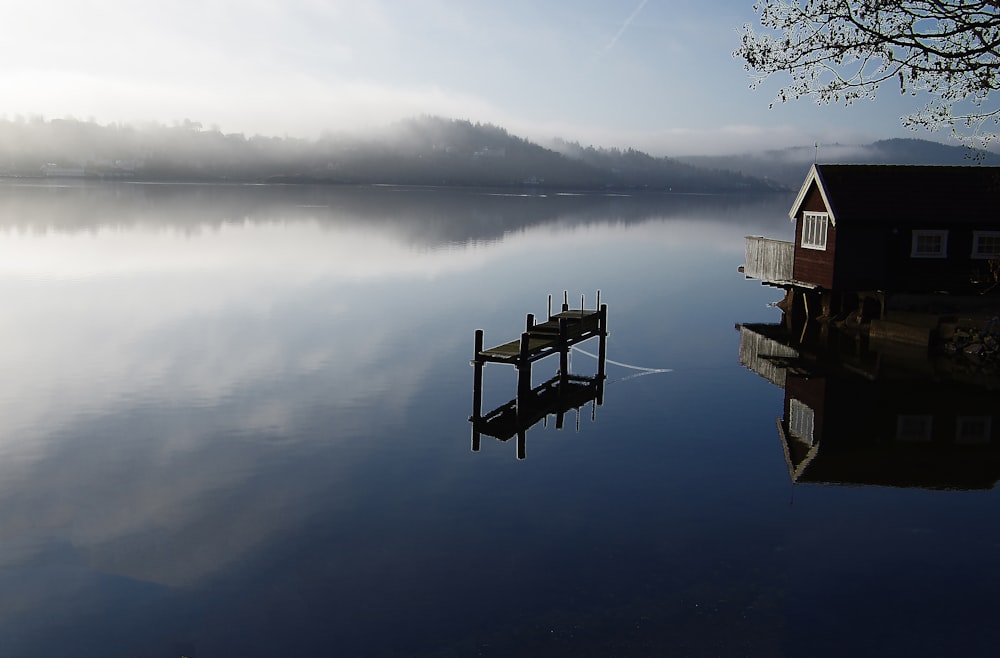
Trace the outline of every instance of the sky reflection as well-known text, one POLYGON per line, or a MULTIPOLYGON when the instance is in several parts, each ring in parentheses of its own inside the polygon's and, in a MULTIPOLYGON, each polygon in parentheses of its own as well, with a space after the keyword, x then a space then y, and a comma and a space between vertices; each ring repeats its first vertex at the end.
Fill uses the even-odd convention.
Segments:
MULTIPOLYGON (((139 611, 124 647, 197 635, 188 616, 224 621, 210 634, 230 650, 240 642, 218 638, 313 581, 320 597, 375 608, 354 630, 344 621, 335 628, 354 638, 375 621, 469 587, 451 579, 449 568, 468 575, 478 567, 465 550, 485 551, 500 528, 554 524, 513 555, 511 568, 538 572, 530 545, 547 553, 575 534, 589 533, 580 509, 559 517, 513 518, 489 504, 493 524, 458 538, 454 524, 475 523, 481 506, 468 497, 486 485, 502 487, 507 467, 484 450, 470 470, 468 443, 473 329, 504 341, 522 325, 524 312, 542 313, 547 293, 602 294, 611 305, 611 358, 656 367, 738 365, 718 344, 732 342, 732 314, 749 307, 762 316, 767 293, 756 288, 721 320, 715 292, 699 300, 683 290, 691 280, 738 282, 743 233, 785 227, 784 199, 737 202, 731 199, 636 201, 575 200, 532 199, 529 213, 518 198, 498 203, 485 195, 379 193, 390 212, 405 195, 405 216, 380 216, 369 190, 177 190, 83 186, 56 191, 14 187, 0 206, 0 287, 9 321, 1 323, 0 382, 0 610, 0 635, 22 638, 23 655, 42 654, 53 626, 78 639, 99 622, 79 610, 139 611), (273 579, 274 601, 232 612, 233 596, 243 597, 258 579, 273 579), (166 635, 149 638, 136 629, 159 614, 166 635), (385 588, 405 594, 395 602, 376 603, 385 588)), ((532 461, 547 469, 569 445, 573 469, 592 469, 594 459, 607 457, 604 488, 617 489, 627 455, 602 433, 634 438, 631 450, 643 447, 645 429, 627 398, 656 410, 664 386, 699 391, 712 382, 710 369, 625 390, 611 386, 600 426, 582 442, 532 442, 532 461)), ((492 366, 486 375, 495 403, 509 400, 508 373, 492 366)), ((552 477, 543 471, 524 473, 535 490, 552 477)), ((670 434, 698 431, 680 422, 670 434)))

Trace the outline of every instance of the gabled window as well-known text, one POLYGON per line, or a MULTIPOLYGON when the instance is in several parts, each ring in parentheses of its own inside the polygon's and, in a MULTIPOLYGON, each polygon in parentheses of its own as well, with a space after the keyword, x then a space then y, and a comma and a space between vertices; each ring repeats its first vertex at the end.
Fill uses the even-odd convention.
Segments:
POLYGON ((912 234, 911 253, 911 257, 916 258, 947 258, 948 230, 914 230, 912 234))
POLYGON ((989 259, 1000 258, 1000 231, 973 231, 973 245, 971 257, 978 259, 989 259))
POLYGON ((826 250, 827 241, 828 225, 829 221, 827 213, 808 212, 804 212, 801 241, 801 247, 810 249, 821 250, 826 250))

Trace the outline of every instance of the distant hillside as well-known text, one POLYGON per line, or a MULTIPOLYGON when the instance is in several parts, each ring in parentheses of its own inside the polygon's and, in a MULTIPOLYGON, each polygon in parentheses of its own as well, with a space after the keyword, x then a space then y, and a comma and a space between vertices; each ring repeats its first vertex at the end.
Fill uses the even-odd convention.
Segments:
MULTIPOLYGON (((723 188, 733 191, 757 191, 762 187, 760 178, 712 166, 699 166, 668 157, 655 157, 634 149, 601 149, 593 147, 583 147, 577 143, 554 140, 553 145, 554 149, 569 158, 586 164, 604 173, 605 177, 614 185, 664 188, 664 181, 668 182, 667 187, 677 190, 694 189, 703 189, 707 190, 723 188)), ((773 189, 772 185, 767 184, 765 189, 773 189)))
POLYGON ((773 190, 773 185, 747 174, 702 167, 667 158, 656 158, 635 150, 599 150, 561 142, 559 150, 548 149, 511 134, 497 126, 433 117, 423 117, 401 122, 374 136, 331 134, 317 140, 224 134, 188 120, 174 126, 105 124, 73 120, 0 120, 0 176, 116 178, 120 179, 332 183, 371 183, 460 186, 517 186, 586 189, 646 189, 682 192, 756 192, 773 190))
POLYGON ((1000 164, 1000 155, 992 153, 974 153, 964 146, 952 146, 926 140, 898 138, 878 141, 865 145, 826 145, 788 148, 760 153, 725 156, 690 156, 677 159, 682 162, 701 168, 724 168, 766 179, 776 185, 796 189, 801 185, 809 168, 813 162, 844 164, 917 164, 940 165, 1000 164))

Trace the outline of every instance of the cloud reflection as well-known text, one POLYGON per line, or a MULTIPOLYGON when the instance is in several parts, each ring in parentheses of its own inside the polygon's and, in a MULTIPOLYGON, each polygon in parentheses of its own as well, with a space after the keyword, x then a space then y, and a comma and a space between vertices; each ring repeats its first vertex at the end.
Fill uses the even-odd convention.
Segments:
POLYGON ((351 509, 354 496, 379 496, 359 474, 370 468, 372 451, 392 450, 370 437, 405 436, 414 404, 440 367, 471 334, 463 325, 442 329, 442 317, 459 317, 470 305, 462 286, 483 286, 510 262, 543 262, 556 243, 563 254, 608 253, 627 261, 636 249, 663 250, 699 242, 717 247, 745 230, 727 219, 758 205, 760 222, 785 221, 768 203, 721 198, 706 206, 705 200, 552 197, 500 198, 484 193, 404 190, 222 189, 86 185, 74 188, 13 187, 0 204, 0 288, 8 321, 0 323, 0 366, 7 375, 0 383, 0 536, 10 547, 0 555, 4 567, 51 561, 173 587, 198 585, 232 568, 324 508, 351 509), (431 308, 414 295, 438 294, 431 308), (69 547, 52 559, 53 543, 69 547))

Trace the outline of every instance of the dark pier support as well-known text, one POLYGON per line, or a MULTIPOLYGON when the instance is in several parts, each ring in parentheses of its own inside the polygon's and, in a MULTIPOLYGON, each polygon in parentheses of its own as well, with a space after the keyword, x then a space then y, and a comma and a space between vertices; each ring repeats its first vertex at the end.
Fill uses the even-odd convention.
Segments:
MULTIPOLYGON (((485 364, 482 360, 480 355, 484 346, 484 331, 478 328, 475 333, 474 350, 474 376, 473 417, 474 421, 478 421, 482 416, 483 382, 483 373, 485 364)), ((481 440, 481 434, 478 429, 478 423, 473 421, 472 444, 472 451, 479 451, 481 440)))
MULTIPOLYGON (((599 330, 599 344, 597 382, 597 395, 595 401, 596 405, 603 405, 604 385, 606 378, 606 363, 607 341, 608 334, 607 327, 607 304, 600 305, 599 330)), ((598 291, 598 300, 601 294, 598 291)))
POLYGON ((520 349, 520 353, 518 361, 515 365, 518 372, 517 395, 518 400, 525 398, 530 394, 531 386, 531 370, 532 364, 528 357, 529 353, 530 335, 527 331, 521 334, 520 349))
POLYGON ((568 327, 566 318, 559 318, 559 325, 560 357, 560 373, 568 373, 568 359, 569 347, 567 344, 568 327))

